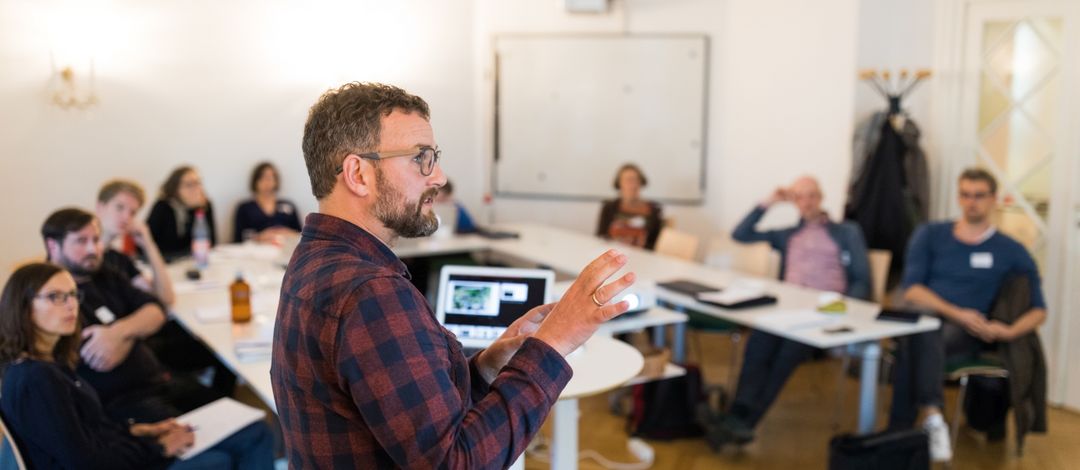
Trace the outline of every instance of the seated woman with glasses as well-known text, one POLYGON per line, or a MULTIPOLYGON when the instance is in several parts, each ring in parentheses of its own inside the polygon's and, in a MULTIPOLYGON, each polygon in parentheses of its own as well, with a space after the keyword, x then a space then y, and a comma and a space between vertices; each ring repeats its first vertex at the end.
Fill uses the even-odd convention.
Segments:
POLYGON ((161 187, 159 198, 151 209, 147 222, 150 232, 166 260, 170 260, 191 254, 193 234, 199 214, 205 219, 211 244, 216 243, 213 212, 212 206, 206 196, 199 173, 193 167, 185 165, 174 169, 161 187))
POLYGON ((603 203, 596 231, 596 236, 651 250, 653 249, 662 227, 662 210, 659 204, 641 198, 641 190, 647 183, 646 177, 637 165, 628 163, 618 169, 613 185, 619 194, 618 198, 603 203))
POLYGON ((77 284, 68 272, 53 264, 34 263, 23 266, 13 273, 0 295, 0 376, 2 380, 0 412, 29 468, 99 469, 133 469, 156 468, 182 469, 205 468, 273 468, 273 437, 265 423, 260 421, 246 427, 207 450, 186 460, 175 459, 195 444, 195 432, 171 419, 154 423, 123 424, 111 421, 106 415, 94 389, 80 380, 74 371, 80 343, 77 284))
POLYGON ((234 219, 234 242, 240 242, 250 239, 261 242, 280 242, 281 238, 297 235, 301 228, 301 224, 296 206, 292 202, 278 197, 280 186, 279 172, 271 162, 261 162, 255 168, 250 179, 250 188, 253 198, 242 203, 237 207, 234 219))

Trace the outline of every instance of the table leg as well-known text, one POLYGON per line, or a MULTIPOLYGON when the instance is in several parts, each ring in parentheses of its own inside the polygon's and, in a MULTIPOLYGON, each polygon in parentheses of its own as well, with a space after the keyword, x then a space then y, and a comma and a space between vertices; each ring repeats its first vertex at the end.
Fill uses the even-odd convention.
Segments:
POLYGON ((660 325, 652 327, 653 336, 652 334, 653 345, 655 348, 660 349, 664 348, 666 341, 666 333, 664 325, 660 325))
POLYGON ((686 347, 685 343, 686 335, 686 323, 677 323, 673 325, 673 341, 672 360, 677 364, 685 364, 686 352, 686 347))
POLYGON ((860 344, 862 359, 862 364, 860 372, 860 390, 858 430, 859 434, 869 434, 874 430, 877 416, 876 402, 879 362, 881 352, 879 344, 876 340, 860 344))
POLYGON ((578 419, 579 411, 577 399, 559 399, 554 406, 554 425, 551 452, 551 468, 561 470, 574 470, 578 468, 578 419))

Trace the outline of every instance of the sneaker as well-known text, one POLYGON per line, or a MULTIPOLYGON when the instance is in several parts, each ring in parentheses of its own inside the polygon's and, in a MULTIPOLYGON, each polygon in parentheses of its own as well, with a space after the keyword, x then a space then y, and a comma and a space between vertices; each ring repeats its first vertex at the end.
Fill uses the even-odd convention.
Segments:
POLYGON ((754 440, 755 436, 752 428, 743 421, 735 416, 728 414, 722 422, 722 426, 730 437, 731 441, 738 445, 744 445, 754 440))
POLYGON ((951 461, 952 457, 951 441, 948 427, 943 418, 940 414, 935 414, 926 418, 923 427, 924 431, 928 434, 929 449, 931 460, 935 462, 946 462, 951 461))

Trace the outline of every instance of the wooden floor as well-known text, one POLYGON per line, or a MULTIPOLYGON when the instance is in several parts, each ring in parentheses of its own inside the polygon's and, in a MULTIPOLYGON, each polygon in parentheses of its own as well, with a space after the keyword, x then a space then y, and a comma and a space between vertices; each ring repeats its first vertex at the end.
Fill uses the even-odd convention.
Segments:
MULTIPOLYGON (((656 451, 655 469, 822 469, 827 467, 827 443, 834 434, 855 430, 858 381, 844 377, 843 382, 846 394, 837 425, 833 425, 838 404, 837 381, 841 365, 839 359, 822 359, 805 364, 799 368, 758 429, 756 441, 741 450, 728 449, 718 454, 713 453, 701 438, 666 442, 649 441, 656 451)), ((951 468, 956 470, 973 469, 1010 469, 1069 470, 1080 469, 1080 414, 1065 410, 1051 409, 1049 415, 1050 434, 1028 436, 1023 457, 1015 456, 1011 432, 1005 443, 989 444, 963 427, 951 468)), ((580 450, 593 449, 614 462, 634 462, 626 448, 625 418, 610 414, 606 394, 581 400, 580 450)), ((703 372, 707 383, 725 383, 731 348, 726 336, 702 334, 700 338, 704 355, 694 352, 695 341, 689 341, 691 361, 703 356, 703 372)), ((881 387, 879 394, 879 421, 883 426, 891 392, 887 387, 881 387)), ((526 457, 526 469, 533 470, 550 468, 540 458, 526 457)), ((955 401, 955 389, 946 389, 946 414, 950 417, 955 401)), ((605 468, 586 458, 579 463, 582 470, 605 468)), ((551 423, 550 416, 543 432, 550 437, 551 423)))

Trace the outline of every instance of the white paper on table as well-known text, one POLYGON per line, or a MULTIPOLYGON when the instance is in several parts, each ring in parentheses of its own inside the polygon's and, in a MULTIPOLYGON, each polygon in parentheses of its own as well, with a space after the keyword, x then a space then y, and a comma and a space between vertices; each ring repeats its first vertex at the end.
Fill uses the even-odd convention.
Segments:
POLYGON ((178 457, 182 460, 186 460, 199 454, 252 423, 264 419, 266 412, 241 403, 229 397, 224 397, 176 418, 177 422, 194 428, 195 439, 192 447, 178 457))
POLYGON ((731 305, 740 303, 746 301, 760 298, 765 296, 765 292, 762 288, 753 286, 732 286, 718 292, 704 292, 697 295, 698 300, 726 305, 731 305))
POLYGON ((194 310, 194 315, 201 323, 217 323, 226 322, 231 320, 231 310, 228 306, 220 305, 221 306, 205 307, 199 307, 194 310))
POLYGON ((272 353, 274 322, 272 317, 259 314, 253 316, 252 321, 246 324, 233 324, 234 351, 241 362, 253 362, 268 359, 272 353))
POLYGON ((227 287, 225 283, 218 280, 199 280, 195 281, 187 280, 182 280, 174 282, 174 289, 175 293, 180 294, 192 293, 223 289, 227 287))
POLYGON ((811 310, 787 310, 760 314, 754 318, 754 323, 759 326, 767 326, 775 330, 790 331, 800 330, 809 328, 829 326, 840 321, 842 319, 835 315, 826 314, 811 310))

